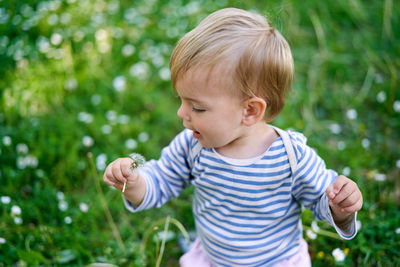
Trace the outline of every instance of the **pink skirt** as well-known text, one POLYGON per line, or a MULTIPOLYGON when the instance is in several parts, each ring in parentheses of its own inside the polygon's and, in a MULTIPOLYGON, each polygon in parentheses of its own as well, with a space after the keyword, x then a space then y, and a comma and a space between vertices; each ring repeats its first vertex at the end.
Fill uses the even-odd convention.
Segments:
MULTIPOLYGON (((212 265, 203 249, 203 247, 199 238, 197 238, 194 242, 190 250, 181 257, 179 261, 181 267, 212 267, 212 265)), ((274 267, 311 267, 311 262, 310 257, 308 251, 308 246, 305 240, 303 238, 300 243, 299 251, 294 255, 277 263, 272 266, 274 267)))

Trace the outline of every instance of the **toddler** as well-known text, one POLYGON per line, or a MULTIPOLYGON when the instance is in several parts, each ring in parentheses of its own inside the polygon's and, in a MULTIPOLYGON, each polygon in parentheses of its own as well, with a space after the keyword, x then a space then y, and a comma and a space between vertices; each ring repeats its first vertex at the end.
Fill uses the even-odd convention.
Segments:
POLYGON ((160 159, 150 161, 133 173, 129 170, 133 159, 121 158, 109 164, 104 173, 104 182, 121 190, 126 181, 126 188, 123 194, 126 208, 133 212, 161 206, 170 199, 177 197, 185 187, 194 186, 193 212, 198 237, 189 251, 180 258, 180 266, 311 266, 307 245, 302 236, 301 211, 303 206, 312 210, 315 217, 331 224, 342 238, 351 240, 356 234, 356 213, 362 206, 362 194, 353 181, 326 168, 323 160, 306 143, 306 138, 298 132, 284 131, 269 124, 284 106, 285 96, 291 86, 294 70, 293 61, 289 45, 279 32, 268 24, 264 17, 240 9, 228 8, 212 13, 179 41, 172 54, 170 63, 172 83, 181 100, 181 105, 177 113, 186 129, 179 133, 163 151, 160 159))

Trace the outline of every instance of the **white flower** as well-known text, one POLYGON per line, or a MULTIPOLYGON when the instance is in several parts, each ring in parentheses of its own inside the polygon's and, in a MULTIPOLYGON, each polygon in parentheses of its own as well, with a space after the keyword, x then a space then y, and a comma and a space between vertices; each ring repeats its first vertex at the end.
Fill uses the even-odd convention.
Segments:
POLYGON ((103 29, 100 29, 96 31, 95 36, 95 37, 97 41, 102 41, 106 40, 108 35, 107 31, 103 29))
POLYGON ((0 237, 0 244, 5 244, 6 243, 6 239, 2 237, 0 237))
POLYGON ((377 173, 374 175, 374 179, 377 181, 385 181, 386 179, 386 174, 381 173, 377 173))
POLYGON ((80 112, 78 115, 78 120, 80 121, 88 124, 92 122, 94 118, 92 114, 84 112, 80 112))
POLYGON ((28 146, 26 144, 20 143, 19 145, 18 143, 16 147, 17 153, 22 154, 27 154, 29 150, 28 146))
POLYGON ((129 71, 132 76, 142 80, 146 80, 148 78, 150 69, 147 63, 142 61, 143 62, 139 62, 131 66, 129 71))
POLYGON ((134 46, 130 44, 127 44, 123 46, 122 50, 122 54, 127 57, 132 55, 135 51, 135 47, 134 46))
POLYGON ((332 253, 333 256, 335 260, 340 262, 344 260, 345 259, 345 255, 343 251, 339 248, 337 248, 333 250, 332 253))
POLYGON ((18 225, 21 225, 23 222, 22 218, 18 217, 14 217, 14 223, 18 225))
POLYGON ((347 166, 343 168, 342 172, 344 176, 349 176, 351 172, 351 171, 350 167, 347 166))
POLYGON ((88 212, 89 207, 88 206, 87 204, 82 202, 79 206, 81 211, 85 213, 88 212))
POLYGON ((397 228, 395 231, 396 234, 400 234, 400 228, 397 228))
POLYGON ((57 199, 59 200, 63 200, 64 198, 64 193, 59 191, 58 193, 57 191, 57 199))
POLYGON ((370 143, 369 139, 365 138, 362 140, 362 145, 364 149, 365 149, 369 148, 370 144, 370 143))
POLYGON ((101 171, 105 170, 106 166, 107 155, 103 153, 99 155, 96 158, 96 168, 101 171))
POLYGON ((339 151, 340 150, 341 151, 345 149, 346 147, 346 143, 343 141, 339 141, 337 145, 339 151))
POLYGON ((361 229, 362 228, 362 224, 361 221, 357 220, 356 221, 356 227, 357 231, 361 229))
POLYGON ((12 142, 12 141, 11 137, 7 136, 4 136, 3 139, 3 144, 6 146, 10 146, 12 142))
POLYGON ((106 112, 106 118, 111 122, 115 122, 117 118, 117 114, 116 111, 112 110, 110 110, 106 112))
POLYGON ((125 145, 127 148, 132 150, 136 148, 137 146, 137 141, 133 139, 127 139, 125 143, 125 145))
POLYGON ((101 103, 101 96, 97 94, 94 94, 93 96, 92 94, 91 101, 92 104, 97 106, 98 105, 101 103))
POLYGON ((21 208, 19 206, 15 205, 13 205, 11 209, 11 215, 13 216, 22 214, 21 213, 21 208))
POLYGON ((8 196, 1 196, 1 198, 0 199, 3 204, 9 204, 11 202, 11 198, 8 196))
POLYGON ((89 136, 84 136, 82 140, 82 144, 86 147, 90 147, 93 146, 94 142, 93 138, 89 136))
POLYGON ((396 167, 399 168, 400 168, 400 159, 396 161, 396 167))
POLYGON ((63 40, 62 35, 58 33, 55 33, 51 35, 50 40, 51 43, 56 46, 60 44, 61 44, 62 40, 63 40))
POLYGON ((105 134, 110 134, 112 130, 112 127, 111 126, 106 124, 107 125, 103 125, 101 128, 102 133, 105 134))
POLYGON ((69 216, 67 216, 64 218, 64 222, 67 224, 71 224, 72 220, 69 216))
POLYGON ((123 76, 116 76, 118 77, 114 78, 113 83, 113 87, 114 87, 116 91, 120 92, 124 90, 125 90, 126 84, 126 78, 123 76))
POLYGON ((317 238, 317 234, 311 230, 309 228, 306 232, 306 234, 309 238, 313 240, 317 238))
POLYGON ((141 132, 140 134, 139 132, 138 139, 140 142, 147 142, 149 139, 149 134, 146 132, 141 132))
POLYGON ((395 112, 400 112, 400 100, 396 100, 393 105, 393 108, 395 112))
POLYGON ((58 203, 58 206, 59 210, 64 211, 66 211, 68 208, 68 203, 66 201, 62 200, 58 203))
POLYGON ((129 123, 130 118, 129 116, 125 114, 121 114, 120 116, 119 114, 118 121, 120 124, 125 124, 129 123))
POLYGON ((166 81, 170 80, 170 74, 171 76, 170 69, 166 67, 164 67, 159 70, 159 75, 161 79, 166 81))
POLYGON ((336 123, 332 123, 329 127, 332 133, 335 134, 339 134, 341 131, 341 127, 340 125, 336 123))
POLYGON ((377 98, 377 102, 382 103, 386 100, 386 93, 384 91, 380 91, 377 95, 376 100, 377 98))
POLYGON ((311 227, 314 232, 317 233, 318 233, 320 229, 317 223, 317 221, 313 220, 315 221, 312 221, 311 227))
POLYGON ((354 109, 349 109, 346 114, 349 119, 353 120, 357 118, 357 111, 354 109))
POLYGON ((70 78, 65 81, 64 86, 65 90, 70 91, 72 91, 76 89, 78 85, 78 83, 76 79, 74 78, 70 78))

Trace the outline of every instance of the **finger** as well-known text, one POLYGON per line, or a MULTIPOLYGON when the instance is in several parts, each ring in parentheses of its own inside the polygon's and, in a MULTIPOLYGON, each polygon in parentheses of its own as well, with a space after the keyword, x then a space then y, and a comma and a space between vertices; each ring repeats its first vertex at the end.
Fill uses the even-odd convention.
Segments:
POLYGON ((120 183, 124 183, 126 180, 126 179, 123 175, 121 171, 120 163, 121 162, 117 161, 112 164, 111 169, 112 174, 116 181, 120 183))
POLYGON ((110 186, 114 186, 115 188, 116 184, 117 183, 115 183, 110 180, 105 176, 103 176, 103 180, 106 184, 110 186))
POLYGON ((334 199, 336 195, 340 192, 341 188, 343 187, 345 183, 347 178, 345 176, 341 175, 337 177, 336 181, 329 185, 327 189, 326 188, 326 193, 329 199, 334 199))
POLYGON ((122 175, 127 178, 132 175, 130 168, 131 164, 132 164, 133 160, 129 158, 124 159, 126 160, 121 161, 121 168, 120 166, 122 174, 122 175))
POLYGON ((331 198, 332 203, 336 205, 337 205, 349 197, 354 191, 355 193, 355 187, 352 185, 354 184, 346 183, 348 184, 344 184, 340 190, 335 196, 332 200, 331 198))
POLYGON ((350 213, 348 214, 354 213, 358 211, 362 208, 362 204, 363 204, 362 200, 360 200, 358 201, 352 205, 342 209, 344 211, 342 212, 350 213))
MULTIPOLYGON (((358 202, 360 198, 360 195, 358 191, 353 191, 353 192, 341 201, 337 203, 333 203, 337 206, 341 208, 345 208, 354 205, 354 203, 358 202)), ((336 199, 335 200, 336 202, 336 199)))

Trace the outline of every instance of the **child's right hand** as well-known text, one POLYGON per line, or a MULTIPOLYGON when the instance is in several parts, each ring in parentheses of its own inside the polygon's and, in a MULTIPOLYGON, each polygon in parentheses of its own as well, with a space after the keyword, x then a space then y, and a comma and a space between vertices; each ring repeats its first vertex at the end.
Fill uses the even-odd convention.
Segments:
POLYGON ((118 159, 110 163, 107 167, 103 176, 103 179, 105 183, 116 188, 121 191, 122 191, 124 183, 126 182, 127 186, 131 186, 136 183, 138 179, 138 174, 136 170, 133 174, 130 168, 133 161, 131 158, 118 158, 118 159))

